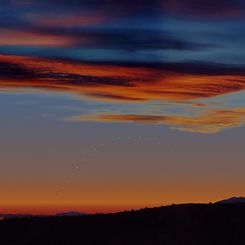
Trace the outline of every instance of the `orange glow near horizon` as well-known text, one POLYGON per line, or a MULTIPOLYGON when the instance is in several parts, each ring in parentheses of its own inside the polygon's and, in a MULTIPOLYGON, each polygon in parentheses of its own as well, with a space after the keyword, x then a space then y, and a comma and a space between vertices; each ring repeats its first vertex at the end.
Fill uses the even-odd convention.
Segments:
POLYGON ((159 180, 140 178, 135 184, 135 179, 127 179, 127 184, 122 178, 116 181, 105 183, 98 189, 98 183, 101 180, 96 180, 97 182, 92 182, 85 188, 81 183, 78 187, 75 183, 70 183, 66 186, 66 190, 63 194, 63 198, 55 200, 54 196, 55 188, 49 183, 32 183, 32 186, 25 186, 21 185, 21 192, 14 186, 9 186, 3 199, 0 203, 0 214, 16 213, 45 214, 53 214, 63 212, 76 211, 90 213, 107 213, 135 209, 139 209, 147 207, 156 207, 174 204, 193 203, 205 203, 214 202, 228 197, 232 195, 238 195, 243 192, 243 184, 239 189, 235 180, 232 185, 224 180, 217 184, 214 177, 211 176, 208 183, 200 179, 198 184, 193 184, 197 182, 191 178, 185 179, 181 178, 178 183, 173 180, 165 180, 160 185, 159 180), (171 182, 171 189, 168 188, 171 182), (144 188, 141 187, 144 183, 144 188))
MULTIPOLYGON (((108 193, 110 195, 103 198, 109 198, 105 201, 91 200, 87 202, 76 200, 71 200, 67 202, 62 201, 58 202, 50 202, 48 201, 43 203, 37 200, 38 201, 33 202, 28 199, 20 203, 19 200, 11 200, 10 202, 0 203, 0 214, 43 214, 52 215, 58 213, 75 211, 78 212, 82 212, 90 214, 99 213, 110 213, 122 211, 136 209, 134 210, 142 209, 146 207, 150 208, 170 205, 175 204, 198 203, 206 203, 215 202, 233 196, 236 192, 238 196, 239 192, 244 191, 233 188, 227 185, 227 192, 224 191, 218 194, 218 187, 214 190, 203 193, 197 193, 201 190, 205 190, 204 186, 202 187, 199 186, 195 188, 191 185, 192 191, 187 191, 183 193, 183 189, 178 189, 177 185, 170 188, 175 191, 171 194, 169 190, 168 193, 164 192, 164 198, 160 199, 161 193, 160 189, 154 194, 159 198, 150 200, 151 199, 143 200, 133 200, 133 197, 127 195, 127 200, 110 200, 111 195, 115 196, 115 193, 118 191, 108 193)), ((146 197, 145 195, 142 195, 142 199, 146 197)), ((38 196, 33 195, 33 199, 38 196)), ((223 185, 226 185, 224 181, 223 185)), ((189 187, 187 185, 183 187, 189 187)))

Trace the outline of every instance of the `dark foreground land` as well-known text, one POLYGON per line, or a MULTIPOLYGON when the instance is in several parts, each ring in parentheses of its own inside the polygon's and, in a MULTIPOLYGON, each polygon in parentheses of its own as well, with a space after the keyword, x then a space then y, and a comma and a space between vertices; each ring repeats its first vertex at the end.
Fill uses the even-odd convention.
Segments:
POLYGON ((240 245, 245 245, 245 204, 188 204, 184 205, 175 205, 164 207, 112 214, 98 215, 91 215, 75 217, 38 217, 4 220, 0 222, 0 244, 3 245, 161 245, 240 245))

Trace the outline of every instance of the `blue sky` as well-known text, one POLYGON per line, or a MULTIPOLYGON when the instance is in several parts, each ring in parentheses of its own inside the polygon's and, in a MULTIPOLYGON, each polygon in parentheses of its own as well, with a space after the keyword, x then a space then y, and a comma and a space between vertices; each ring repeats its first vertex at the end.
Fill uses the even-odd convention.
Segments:
POLYGON ((181 1, 148 1, 144 0, 128 1, 108 1, 104 0, 88 1, 34 1, 7 1, 2 3, 0 11, 1 15, 0 20, 1 35, 0 52, 6 54, 31 55, 37 56, 71 58, 88 61, 147 62, 184 62, 188 61, 197 62, 213 62, 239 65, 244 64, 244 41, 245 37, 244 18, 245 4, 241 1, 193 1, 189 0, 181 1))

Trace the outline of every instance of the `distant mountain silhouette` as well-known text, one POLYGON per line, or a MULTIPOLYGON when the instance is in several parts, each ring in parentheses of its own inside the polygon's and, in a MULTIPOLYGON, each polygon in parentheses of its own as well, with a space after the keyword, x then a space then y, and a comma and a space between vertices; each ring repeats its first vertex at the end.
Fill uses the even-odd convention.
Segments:
POLYGON ((128 211, 112 214, 106 214, 84 215, 70 217, 64 216, 49 216, 45 217, 35 216, 29 218, 7 219, 0 221, 0 244, 3 245, 60 245, 127 245, 190 245, 245 245, 245 204, 241 204, 234 203, 233 205, 227 204, 222 205, 216 204, 192 204, 174 205, 156 208, 147 208, 136 211, 128 211))
POLYGON ((31 214, 0 214, 0 220, 4 219, 8 219, 21 218, 26 218, 34 216, 31 214))
POLYGON ((69 211, 71 212, 56 213, 58 214, 53 215, 37 214, 39 215, 27 214, 0 214, 0 220, 7 219, 11 219, 24 218, 37 217, 47 217, 54 216, 65 217, 69 217, 78 216, 87 215, 87 213, 74 211, 69 211))
POLYGON ((71 216, 69 217, 76 216, 88 215, 85 213, 75 211, 71 211, 69 212, 58 213, 54 216, 60 216, 62 217, 69 216, 67 217, 71 216))
POLYGON ((216 202, 216 204, 235 204, 244 203, 245 205, 245 197, 234 197, 227 199, 216 202))

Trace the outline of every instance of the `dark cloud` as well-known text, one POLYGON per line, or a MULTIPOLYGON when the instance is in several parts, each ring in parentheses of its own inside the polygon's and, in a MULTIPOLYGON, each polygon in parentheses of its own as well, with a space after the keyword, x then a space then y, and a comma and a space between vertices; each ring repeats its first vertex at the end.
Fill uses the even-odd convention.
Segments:
POLYGON ((87 47, 96 48, 94 47, 101 48, 124 49, 135 50, 164 49, 187 50, 196 50, 209 48, 213 47, 211 45, 198 43, 182 40, 172 35, 168 32, 159 31, 141 30, 119 30, 105 30, 82 30, 79 32, 75 32, 70 35, 74 37, 75 45, 81 46, 79 39, 84 38, 89 40, 87 47))
MULTIPOLYGON (((71 73, 60 73, 44 70, 40 66, 40 68, 34 69, 28 68, 22 65, 9 62, 4 62, 0 61, 0 80, 6 79, 7 80, 21 81, 30 79, 31 81, 36 79, 40 81, 41 80, 49 81, 50 85, 58 83, 60 85, 69 83, 75 86, 84 86, 103 85, 126 86, 133 86, 128 79, 120 77, 121 76, 115 77, 104 76, 102 77, 98 76, 82 75, 71 73)), ((40 84, 41 87, 41 81, 40 84)))
MULTIPOLYGON (((39 37, 56 37, 67 41, 67 44, 64 44, 64 47, 76 47, 85 48, 129 50, 133 51, 142 50, 205 50, 214 48, 216 46, 205 42, 201 43, 199 42, 189 41, 176 37, 173 33, 165 31, 142 29, 123 29, 97 28, 51 28, 36 26, 29 27, 18 25, 15 27, 11 26, 10 29, 20 31, 26 33, 26 35, 39 35, 39 37)), ((16 36, 17 39, 15 44, 18 45, 18 36, 16 36)), ((21 37, 19 37, 20 41, 21 37)))
MULTIPOLYGON (((191 62, 181 62, 177 63, 171 62, 149 63, 141 62, 133 62, 129 63, 125 62, 86 62, 90 65, 103 66, 124 67, 150 69, 154 69, 157 77, 160 74, 157 72, 174 72, 182 74, 199 75, 211 75, 209 76, 224 75, 245 76, 245 70, 244 66, 240 65, 213 63, 191 62)), ((71 81, 75 84, 79 85, 80 83, 85 85, 94 84, 120 85, 127 86, 133 86, 128 79, 122 78, 120 76, 110 77, 103 77, 80 75, 73 73, 62 73, 54 72, 41 68, 31 69, 20 64, 12 62, 8 62, 0 61, 0 78, 8 77, 17 79, 30 78, 57 79, 61 80, 59 82, 66 81, 64 82, 71 81)), ((46 60, 51 62, 55 65, 58 62, 62 62, 70 64, 79 65, 84 65, 84 62, 79 61, 70 59, 59 59, 47 58, 46 60)))
POLYGON ((183 99, 204 98, 242 90, 245 88, 245 69, 241 66, 217 64, 179 63, 161 63, 148 65, 140 63, 129 64, 123 63, 86 63, 73 60, 36 58, 16 56, 5 56, 0 57, 1 61, 0 76, 0 83, 5 86, 9 85, 55 88, 75 91, 100 99, 140 101, 165 98, 178 99, 183 99))
MULTIPOLYGON (((67 30, 52 29, 50 30, 46 30, 46 33, 54 34, 71 38, 73 41, 73 46, 92 48, 122 49, 134 50, 161 49, 191 50, 204 49, 213 47, 212 45, 192 42, 179 39, 170 33, 161 31, 141 30, 131 30, 123 29, 125 30, 107 29, 99 29, 101 30, 91 29, 67 30)), ((41 31, 45 34, 45 29, 41 31)))
MULTIPOLYGON (((29 22, 26 16, 30 14, 37 14, 45 18, 53 18, 60 15, 63 16, 73 18, 74 14, 82 16, 87 13, 91 15, 98 14, 105 17, 108 24, 112 23, 119 18, 124 17, 135 20, 141 16, 146 17, 150 16, 156 19, 165 17, 169 15, 173 16, 190 17, 209 19, 210 17, 215 18, 244 17, 245 9, 245 2, 240 0, 215 0, 217 1, 209 0, 129 0, 85 0, 81 1, 75 0, 41 0, 43 1, 37 0, 30 1, 26 0, 15 0, 9 1, 3 0, 1 2, 0 15, 0 26, 15 26, 23 25, 28 26, 34 24, 29 22)), ((141 29, 141 27, 132 21, 130 22, 137 28, 141 29)))
MULTIPOLYGON (((245 69, 244 65, 238 65, 221 63, 207 62, 194 61, 178 62, 153 62, 149 63, 145 62, 98 62, 89 62, 87 63, 102 65, 109 65, 113 64, 114 66, 137 67, 148 69, 152 68, 152 69, 164 72, 164 71, 169 72, 176 72, 181 74, 202 75, 208 75, 212 76, 219 75, 236 75, 245 76, 245 69)), ((62 59, 73 63, 78 64, 82 62, 81 61, 69 59, 62 59)))
POLYGON ((199 75, 245 75, 245 71, 244 66, 240 65, 228 64, 215 63, 209 62, 210 63, 198 62, 182 62, 180 63, 163 63, 155 64, 155 67, 157 67, 162 69, 166 71, 170 71, 188 74, 199 75))
POLYGON ((238 0, 231 1, 229 0, 215 0, 217 1, 209 0, 162 0, 161 2, 163 10, 170 13, 175 15, 192 17, 201 18, 222 18, 239 17, 243 16, 245 10, 245 6, 244 1, 238 0))
POLYGON ((102 100, 109 100, 118 101, 116 100, 121 101, 133 101, 138 102, 145 101, 144 99, 131 97, 130 96, 116 95, 109 94, 103 93, 86 93, 87 96, 97 99, 102 100))
POLYGON ((24 67, 21 65, 9 62, 6 62, 0 61, 0 79, 7 79, 5 78, 12 79, 28 79, 36 77, 40 76, 35 72, 29 69, 24 67))
POLYGON ((169 15, 204 17, 227 16, 238 14, 243 11, 245 3, 237 0, 233 1, 222 0, 214 1, 209 0, 205 1, 195 0, 137 0, 133 1, 125 0, 99 0, 81 1, 73 0, 67 1, 63 0, 23 1, 11 0, 13 1, 3 1, 0 11, 0 35, 1 45, 24 46, 34 47, 41 46, 73 48, 94 49, 98 49, 126 51, 150 51, 165 50, 188 51, 211 50, 221 46, 223 42, 218 42, 212 43, 209 37, 201 39, 194 36, 189 38, 175 30, 175 26, 168 28, 164 28, 164 22, 164 18, 169 15), (154 19, 154 24, 158 25, 163 23, 163 27, 156 29, 147 27, 148 19, 149 16, 154 19), (117 26, 112 28, 112 24, 120 19, 117 26), (23 37, 25 35, 28 42, 24 42, 23 37), (22 33, 13 33, 18 31, 22 33), (127 22, 126 26, 122 25, 127 22), (141 22, 137 22, 140 18, 141 22), (129 27, 129 23, 133 24, 129 27), (121 18, 123 16, 127 18, 121 18))
POLYGON ((53 11, 57 12, 60 10, 72 11, 77 10, 83 10, 98 9, 108 15, 112 16, 119 15, 123 16, 124 15, 137 14, 142 12, 160 15, 163 14, 172 14, 181 16, 204 17, 210 18, 211 17, 234 17, 238 16, 242 17, 244 13, 245 7, 244 1, 238 0, 232 0, 234 1, 226 0, 152 0, 82 0, 84 1, 76 0, 47 0, 39 1, 41 0, 31 1, 17 0, 7 1, 3 0, 3 4, 13 7, 16 6, 28 9, 32 9, 42 11, 53 11))

